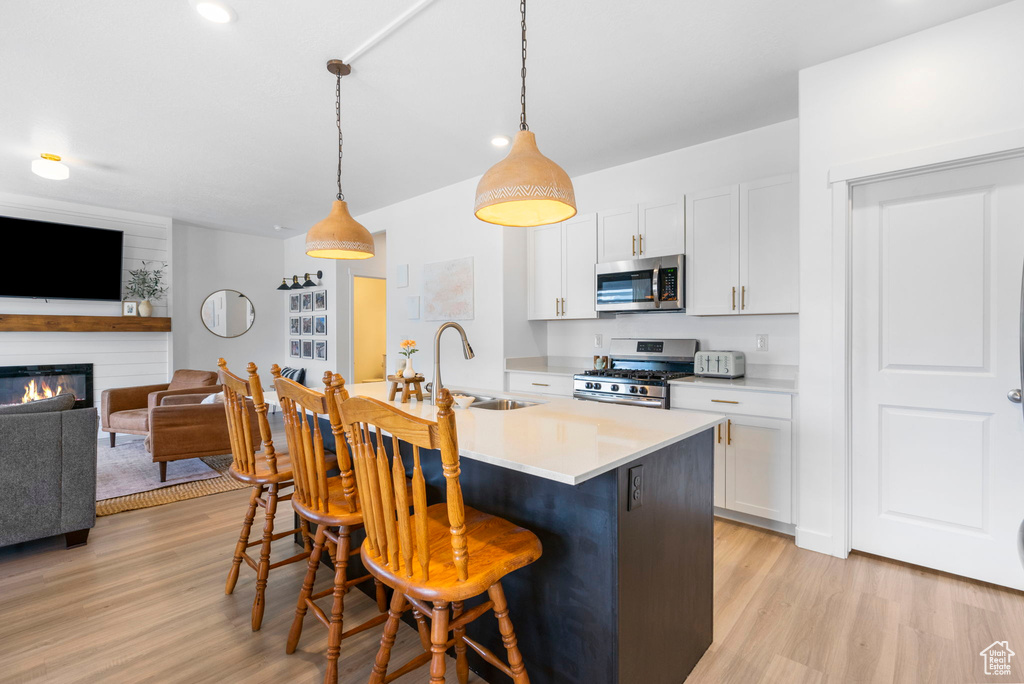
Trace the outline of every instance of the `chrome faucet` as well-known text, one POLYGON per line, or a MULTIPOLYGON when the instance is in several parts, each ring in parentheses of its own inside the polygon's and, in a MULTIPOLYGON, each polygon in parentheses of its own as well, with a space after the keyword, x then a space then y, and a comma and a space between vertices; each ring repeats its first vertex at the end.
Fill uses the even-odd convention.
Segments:
POLYGON ((461 325, 455 322, 446 322, 439 327, 435 335, 434 342, 434 353, 433 382, 430 390, 431 402, 436 405, 442 386, 441 378, 439 346, 442 333, 449 328, 454 328, 460 333, 462 340, 464 355, 467 360, 474 358, 475 355, 466 335, 465 331, 461 325))

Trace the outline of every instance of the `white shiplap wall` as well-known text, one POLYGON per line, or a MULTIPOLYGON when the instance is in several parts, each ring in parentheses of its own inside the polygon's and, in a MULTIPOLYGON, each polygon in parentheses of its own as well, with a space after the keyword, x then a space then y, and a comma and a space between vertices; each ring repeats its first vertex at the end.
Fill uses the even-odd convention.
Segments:
MULTIPOLYGON (((93 363, 95 400, 98 407, 100 391, 113 387, 150 384, 166 382, 172 367, 170 333, 132 333, 0 332, 0 366, 34 364, 75 363, 93 363)), ((170 289, 167 299, 154 305, 154 316, 171 316, 173 285, 171 281, 171 218, 128 212, 46 199, 0 193, 0 215, 101 228, 122 230, 125 234, 122 283, 127 281, 129 269, 136 269, 144 261, 167 262, 166 281, 170 289)), ((120 302, 110 302, 0 298, 0 312, 14 314, 87 315, 120 315, 120 302)), ((53 259, 41 266, 46 272, 45 278, 88 278, 89 254, 53 259)))

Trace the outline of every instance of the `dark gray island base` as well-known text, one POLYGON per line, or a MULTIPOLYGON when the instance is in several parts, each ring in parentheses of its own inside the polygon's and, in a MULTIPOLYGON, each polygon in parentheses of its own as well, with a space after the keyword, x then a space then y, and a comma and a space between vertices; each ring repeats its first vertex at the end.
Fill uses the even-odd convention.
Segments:
MULTIPOLYGON (((532 684, 681 684, 713 640, 713 429, 709 429, 574 486, 462 457, 461 479, 466 505, 507 519, 533 531, 543 542, 543 556, 535 563, 505 576, 503 583, 517 637, 532 684), (641 504, 627 511, 630 469, 642 465, 641 504)), ((483 617, 470 625, 467 634, 503 657, 505 652, 494 618, 483 617)), ((443 501, 444 480, 438 455, 422 452, 430 504, 443 501)), ((491 683, 507 682, 507 677, 486 663, 469 648, 470 668, 491 683)), ((362 572, 356 557, 348 576, 362 572)))

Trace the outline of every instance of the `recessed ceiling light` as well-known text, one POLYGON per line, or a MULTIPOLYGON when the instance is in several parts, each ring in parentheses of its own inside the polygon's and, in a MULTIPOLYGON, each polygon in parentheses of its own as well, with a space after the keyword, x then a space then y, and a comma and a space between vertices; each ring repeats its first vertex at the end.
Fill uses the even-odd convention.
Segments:
POLYGON ((69 178, 69 168, 61 162, 61 157, 58 155, 43 153, 40 158, 33 161, 31 165, 32 172, 43 178, 54 180, 63 180, 69 178))
POLYGON ((505 147, 509 145, 511 141, 509 137, 504 135, 496 135, 491 140, 491 144, 496 147, 505 147))
POLYGON ((223 24, 232 22, 236 19, 236 15, 232 8, 225 4, 216 0, 195 0, 194 5, 197 12, 204 18, 214 23, 223 24))

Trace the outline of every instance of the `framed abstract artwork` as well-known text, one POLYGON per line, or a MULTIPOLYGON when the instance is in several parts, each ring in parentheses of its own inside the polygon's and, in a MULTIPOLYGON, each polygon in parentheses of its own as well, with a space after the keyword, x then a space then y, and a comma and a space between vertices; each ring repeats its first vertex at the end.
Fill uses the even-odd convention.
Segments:
POLYGON ((313 311, 327 311, 327 290, 319 290, 313 292, 313 311))
POLYGON ((301 358, 301 341, 297 339, 290 339, 289 342, 290 350, 290 354, 289 354, 291 358, 301 358))
POLYGON ((327 317, 325 313, 321 315, 315 315, 313 318, 313 335, 323 336, 327 335, 327 317))
POLYGON ((313 358, 313 340, 301 340, 301 358, 309 359, 313 358))
POLYGON ((327 359, 327 340, 314 340, 314 359, 326 361, 327 359))

